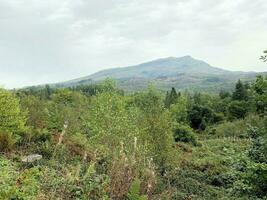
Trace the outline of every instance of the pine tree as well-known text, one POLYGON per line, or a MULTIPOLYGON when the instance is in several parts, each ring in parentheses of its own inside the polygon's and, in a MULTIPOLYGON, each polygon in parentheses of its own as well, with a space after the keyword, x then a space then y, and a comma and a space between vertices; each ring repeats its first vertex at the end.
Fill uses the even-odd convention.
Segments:
POLYGON ((170 106, 171 105, 176 103, 178 98, 178 95, 175 89, 176 88, 172 88, 170 93, 168 92, 167 91, 165 102, 165 107, 169 108, 170 106))
POLYGON ((167 91, 164 104, 166 105, 164 106, 168 108, 170 105, 170 96, 169 91, 167 91))
POLYGON ((240 79, 239 79, 237 83, 236 82, 235 91, 233 93, 232 98, 233 100, 237 100, 242 101, 242 100, 246 101, 248 98, 247 90, 245 86, 240 79))

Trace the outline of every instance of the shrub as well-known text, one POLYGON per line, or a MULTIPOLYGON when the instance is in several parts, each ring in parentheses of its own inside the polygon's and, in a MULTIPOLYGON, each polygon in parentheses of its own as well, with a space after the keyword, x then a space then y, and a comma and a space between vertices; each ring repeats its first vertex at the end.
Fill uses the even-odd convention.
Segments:
POLYGON ((208 133, 214 135, 214 136, 223 137, 246 137, 246 122, 243 120, 235 120, 237 121, 229 122, 225 122, 212 127, 207 130, 208 133))
POLYGON ((244 119, 239 119, 232 121, 228 121, 212 126, 207 129, 207 133, 219 137, 230 137, 249 138, 254 137, 253 135, 258 133, 257 131, 259 126, 262 126, 263 122, 263 119, 256 115, 249 115, 244 119))
POLYGON ((108 199, 108 194, 107 196, 109 179, 106 175, 99 174, 96 173, 95 169, 95 165, 96 164, 92 163, 87 166, 88 165, 82 165, 78 164, 77 166, 74 166, 69 169, 67 169, 66 180, 67 181, 65 195, 67 194, 68 195, 64 198, 77 199, 90 199, 94 200, 103 199, 108 199))
POLYGON ((126 198, 133 179, 134 173, 133 167, 130 162, 124 154, 122 154, 119 159, 115 159, 112 165, 112 167, 110 173, 110 190, 111 198, 114 199, 124 199, 126 198))
POLYGON ((129 190, 128 197, 129 200, 147 200, 147 196, 143 195, 140 195, 140 187, 141 181, 139 179, 135 179, 132 183, 129 190))
POLYGON ((0 132, 0 152, 3 151, 9 150, 12 149, 12 148, 18 140, 19 137, 14 136, 12 133, 6 132, 0 132))
POLYGON ((190 143, 194 145, 198 144, 197 143, 196 138, 193 131, 189 126, 181 124, 177 124, 174 129, 174 138, 175 142, 181 142, 190 143))
POLYGON ((189 111, 189 113, 188 115, 190 123, 192 128, 196 129, 205 130, 207 126, 207 125, 216 123, 223 119, 221 115, 216 115, 216 114, 211 108, 207 106, 203 106, 195 104, 189 111))
POLYGON ((34 167, 29 169, 24 170, 19 173, 13 163, 9 162, 11 161, 4 160, 0 158, 0 195, 1 199, 27 199, 32 200, 37 199, 37 197, 40 191, 40 182, 42 174, 42 173, 38 167, 34 167))

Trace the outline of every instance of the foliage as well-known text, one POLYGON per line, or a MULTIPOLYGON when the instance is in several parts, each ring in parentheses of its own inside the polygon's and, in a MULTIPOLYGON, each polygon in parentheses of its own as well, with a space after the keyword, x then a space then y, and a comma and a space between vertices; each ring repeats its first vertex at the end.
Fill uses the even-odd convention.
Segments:
POLYGON ((167 92, 165 100, 165 107, 169 108, 171 105, 176 103, 180 94, 177 94, 176 90, 174 89, 176 88, 172 88, 170 92, 171 93, 167 92))
POLYGON ((230 121, 225 121, 221 123, 213 125, 214 126, 209 126, 206 131, 208 137, 211 138, 219 138, 224 139, 222 138, 227 138, 235 140, 245 139, 249 140, 256 137, 259 133, 259 128, 257 127, 262 127, 264 123, 264 122, 263 118, 258 115, 251 114, 246 117, 247 118, 230 121))
MULTIPOLYGON (((178 94, 173 87, 166 97, 163 92, 151 87, 144 91, 133 94, 124 94, 112 80, 107 80, 102 83, 90 86, 86 85, 69 88, 52 88, 48 86, 44 86, 11 92, 6 90, 0 89, 0 147, 1 151, 0 162, 0 198, 7 199, 118 199, 152 199, 220 199, 239 200, 266 199, 267 182, 266 167, 267 160, 266 153, 267 149, 266 90, 266 77, 259 76, 254 82, 248 84, 238 81, 234 93, 221 92, 220 94, 183 92, 178 94), (21 159, 25 156, 36 153, 41 154, 43 159, 34 163, 22 163, 21 159)), ((211 83, 215 79, 210 78, 211 83)))
POLYGON ((258 113, 265 113, 267 109, 267 77, 264 78, 263 76, 258 76, 255 82, 252 86, 255 92, 255 94, 256 108, 258 113))
POLYGON ((141 196, 140 193, 140 189, 141 181, 139 179, 135 179, 132 183, 129 190, 128 196, 129 200, 147 200, 147 197, 144 195, 141 196))
POLYGON ((247 116, 248 110, 248 104, 244 101, 232 101, 229 105, 227 109, 228 111, 229 120, 230 119, 238 119, 245 118, 246 114, 247 116))
POLYGON ((177 122, 178 123, 188 123, 188 105, 187 98, 183 96, 180 96, 176 103, 170 106, 170 110, 173 121, 177 122))
POLYGON ((39 184, 42 173, 38 167, 35 167, 28 169, 23 170, 20 174, 17 172, 15 166, 9 161, 0 158, 0 168, 1 166, 0 175, 0 197, 4 199, 30 199, 35 200, 38 195, 40 191, 40 186, 39 184))
POLYGON ((25 127, 26 119, 26 114, 21 111, 21 107, 18 98, 15 97, 12 93, 0 88, 0 151, 6 150, 11 148, 19 139, 21 134, 26 131, 26 125, 25 127))
POLYGON ((139 123, 141 126, 141 140, 148 150, 149 157, 152 157, 162 174, 170 163, 172 151, 172 126, 171 122, 172 122, 170 113, 164 109, 163 101, 159 93, 152 88, 149 88, 149 90, 143 93, 139 94, 135 97, 135 103, 141 111, 140 116, 139 123))
POLYGON ((19 137, 9 132, 0 132, 0 151, 4 151, 11 150, 19 139, 19 137))
POLYGON ((7 91, 3 89, 0 89, 0 131, 5 131, 13 133, 19 133, 25 131, 25 115, 21 110, 20 106, 19 101, 12 93, 7 91))
POLYGON ((219 94, 220 98, 223 99, 227 98, 231 96, 229 92, 224 90, 221 90, 219 94))
POLYGON ((69 198, 76 199, 89 199, 96 200, 100 198, 105 199, 109 198, 108 197, 106 193, 106 189, 108 182, 108 180, 107 176, 99 175, 96 174, 94 163, 93 163, 88 166, 83 166, 79 165, 75 166, 69 170, 68 170, 66 178, 67 184, 67 188, 66 188, 69 193, 69 198))
POLYGON ((174 138, 175 142, 181 142, 190 143, 194 145, 196 145, 197 144, 196 137, 193 131, 188 125, 178 124, 177 124, 174 129, 174 138))
POLYGON ((190 125, 191 123, 192 128, 196 129, 205 130, 207 126, 207 125, 216 123, 222 120, 222 118, 218 115, 209 107, 196 104, 190 109, 188 114, 190 125))
POLYGON ((247 89, 241 80, 239 79, 237 83, 236 82, 235 90, 232 95, 232 99, 234 100, 243 101, 249 100, 248 99, 247 89))
POLYGON ((113 152, 123 143, 126 148, 131 147, 127 144, 134 142, 134 137, 138 136, 139 131, 137 126, 136 109, 126 108, 126 103, 121 95, 108 92, 99 94, 92 98, 90 106, 90 113, 88 116, 86 125, 90 131, 88 135, 92 143, 102 144, 113 152))

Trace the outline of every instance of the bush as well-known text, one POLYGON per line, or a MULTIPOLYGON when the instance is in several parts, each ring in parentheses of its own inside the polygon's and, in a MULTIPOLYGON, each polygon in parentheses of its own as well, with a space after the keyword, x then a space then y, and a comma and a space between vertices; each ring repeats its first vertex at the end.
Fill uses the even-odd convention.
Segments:
POLYGON ((0 152, 3 151, 9 150, 12 149, 12 148, 18 140, 18 137, 16 137, 12 134, 8 132, 0 132, 0 152))
POLYGON ((267 164, 267 134, 266 136, 262 136, 257 138, 253 140, 251 147, 249 151, 249 155, 254 161, 258 162, 265 163, 267 164))
POLYGON ((141 181, 139 179, 135 179, 132 183, 129 190, 128 196, 129 200, 147 200, 147 197, 145 195, 141 196, 140 193, 140 189, 141 181))
POLYGON ((222 120, 223 118, 223 116, 221 114, 217 114, 209 107, 208 106, 194 105, 189 112, 188 116, 192 128, 196 129, 205 130, 207 126, 208 125, 216 123, 222 120))
POLYGON ((196 138, 193 131, 189 126, 181 124, 177 124, 174 129, 174 138, 175 142, 181 142, 190 143, 194 145, 198 144, 197 143, 196 138))
POLYGON ((258 133, 258 128, 259 126, 263 126, 263 119, 256 115, 250 115, 243 119, 239 119, 232 121, 228 121, 209 127, 206 132, 211 135, 213 135, 219 137, 230 137, 249 138, 253 138, 255 134, 256 135, 260 133, 258 133))
POLYGON ((207 130, 208 133, 218 137, 246 137, 246 131, 247 127, 246 126, 246 122, 243 120, 235 120, 237 121, 229 122, 225 122, 218 125, 212 127, 207 130))
POLYGON ((38 167, 34 167, 29 169, 24 170, 19 173, 14 164, 9 161, 0 158, 0 195, 1 199, 28 199, 30 200, 37 199, 37 195, 38 195, 41 187, 40 186, 40 182, 42 174, 42 173, 38 167))

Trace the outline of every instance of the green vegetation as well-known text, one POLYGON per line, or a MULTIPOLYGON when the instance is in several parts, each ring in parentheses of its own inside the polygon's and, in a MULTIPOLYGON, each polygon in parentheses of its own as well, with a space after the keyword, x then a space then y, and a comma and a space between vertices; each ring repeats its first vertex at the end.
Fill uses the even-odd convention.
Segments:
MULTIPOLYGON (((112 78, 116 80, 119 88, 120 88, 127 92, 134 92, 144 90, 152 83, 158 88, 166 91, 173 87, 181 91, 188 90, 195 92, 206 92, 219 93, 218 88, 226 90, 232 90, 235 84, 236 80, 240 79, 243 81, 252 81, 260 73, 254 72, 246 72, 230 71, 211 66, 204 61, 196 59, 190 56, 185 56, 181 57, 171 57, 159 59, 133 66, 103 70, 88 76, 65 82, 54 84, 51 86, 58 87, 79 87, 82 91, 86 91, 92 93, 97 90, 101 90, 101 87, 95 86, 87 87, 93 83, 98 83, 108 78, 112 78)), ((266 56, 262 56, 262 60, 266 60, 266 56)))
POLYGON ((98 85, 85 85, 68 88, 49 88, 51 86, 9 91, 0 88, 0 199, 7 200, 80 199, 105 200, 109 199, 128 200, 154 200, 163 199, 206 200, 267 199, 267 77, 259 76, 253 83, 245 83, 239 80, 233 92, 222 91, 218 94, 179 92, 174 88, 165 93, 151 86, 145 91, 127 95, 111 80, 107 80, 98 85), (43 158, 33 161, 25 160, 25 156, 39 154, 43 158))

